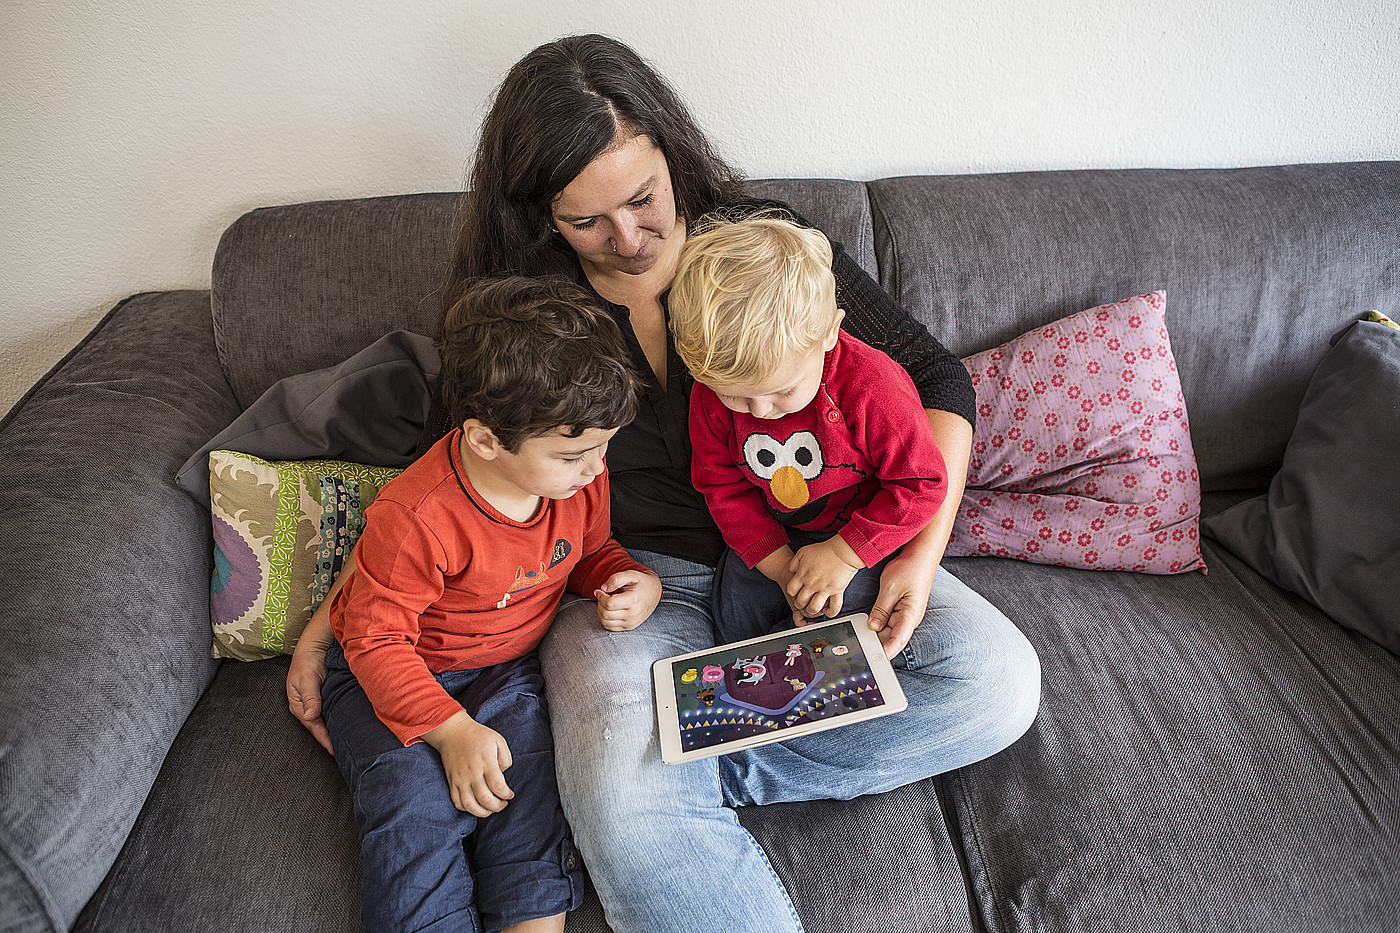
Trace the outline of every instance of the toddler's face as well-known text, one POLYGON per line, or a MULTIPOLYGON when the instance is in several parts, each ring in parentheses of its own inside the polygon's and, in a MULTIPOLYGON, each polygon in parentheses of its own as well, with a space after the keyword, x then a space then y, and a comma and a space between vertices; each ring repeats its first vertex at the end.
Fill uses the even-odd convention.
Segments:
POLYGON ((817 396, 822 380, 825 347, 819 346, 806 353, 789 355, 770 378, 751 384, 706 383, 728 409, 762 419, 777 419, 804 409, 817 396))

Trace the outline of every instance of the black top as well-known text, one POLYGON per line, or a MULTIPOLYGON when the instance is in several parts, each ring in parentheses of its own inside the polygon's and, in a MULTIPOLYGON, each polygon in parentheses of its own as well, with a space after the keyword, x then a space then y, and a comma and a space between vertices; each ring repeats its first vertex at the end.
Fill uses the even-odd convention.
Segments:
MULTIPOLYGON (((608 464, 612 494, 612 523, 615 538, 626 547, 645 549, 715 566, 725 544, 690 476, 691 449, 688 428, 689 394, 694 382, 677 355, 668 334, 667 349, 668 384, 664 392, 647 361, 630 322, 630 309, 598 298, 621 327, 637 368, 646 380, 645 396, 635 421, 621 429, 608 447, 608 464)), ((852 335, 887 354, 909 372, 925 407, 952 412, 975 424, 975 395, 965 366, 881 288, 839 244, 833 243, 833 268, 838 306, 847 312, 841 326, 852 335)), ((787 205, 755 201, 736 206, 740 213, 751 204, 754 210, 787 205)), ((580 283, 592 290, 580 268, 580 283)), ((669 296, 662 294, 663 310, 669 296)))

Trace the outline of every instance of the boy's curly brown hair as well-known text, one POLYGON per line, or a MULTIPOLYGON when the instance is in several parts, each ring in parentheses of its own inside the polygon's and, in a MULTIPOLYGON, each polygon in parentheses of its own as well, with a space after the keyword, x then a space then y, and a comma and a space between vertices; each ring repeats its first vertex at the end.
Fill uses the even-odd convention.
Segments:
POLYGON ((577 437, 589 428, 612 429, 628 424, 638 412, 641 385, 619 328, 586 289, 562 278, 507 277, 477 280, 447 312, 437 342, 442 359, 442 395, 455 425, 475 418, 491 430, 505 449, 513 453, 528 439, 563 429, 565 436, 577 437))

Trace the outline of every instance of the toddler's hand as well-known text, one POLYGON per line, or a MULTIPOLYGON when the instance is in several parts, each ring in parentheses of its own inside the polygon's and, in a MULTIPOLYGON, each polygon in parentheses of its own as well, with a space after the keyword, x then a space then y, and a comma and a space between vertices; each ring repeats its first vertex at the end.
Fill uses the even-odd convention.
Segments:
POLYGON ((799 549, 790 564, 792 575, 785 588, 785 594, 794 609, 794 621, 801 626, 809 618, 838 615, 842 607, 845 588, 864 565, 845 541, 838 534, 824 541, 799 549))
POLYGON ((499 733, 475 721, 463 710, 421 737, 439 752, 454 806, 481 819, 503 810, 514 794, 505 781, 503 772, 513 764, 507 742, 499 733))
POLYGON ((657 605, 662 594, 662 587, 658 576, 652 573, 633 570, 617 572, 610 576, 594 594, 599 621, 606 630, 618 632, 632 630, 648 618, 657 605))

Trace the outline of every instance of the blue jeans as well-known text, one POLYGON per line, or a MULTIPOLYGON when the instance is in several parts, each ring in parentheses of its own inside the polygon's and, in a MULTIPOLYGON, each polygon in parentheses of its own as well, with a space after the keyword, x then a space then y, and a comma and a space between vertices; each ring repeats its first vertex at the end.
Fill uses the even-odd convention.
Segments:
POLYGON ((661 574, 663 600, 649 619, 632 632, 610 633, 600 627, 593 602, 579 600, 562 607, 540 650, 552 714, 561 800, 612 928, 619 933, 678 933, 694 928, 693 908, 703 908, 706 926, 763 931, 800 931, 801 925, 786 892, 757 842, 738 822, 733 806, 849 797, 882 792, 980 760, 1011 744, 1030 726, 1039 704, 1039 661, 1032 647, 1004 615, 943 569, 936 574, 927 615, 898 659, 900 681, 910 704, 904 713, 726 756, 670 766, 659 759, 650 667, 654 660, 715 645, 710 609, 713 571, 705 565, 636 550, 632 556, 661 574), (695 871, 694 852, 722 871, 724 895, 717 895, 713 873, 695 871))
MULTIPOLYGON (((758 570, 747 566, 733 549, 726 548, 715 571, 713 609, 716 640, 721 644, 748 639, 794 626, 792 612, 779 586, 758 570)), ((878 598, 880 575, 894 554, 875 565, 858 571, 843 591, 841 615, 857 612, 868 612, 878 598)), ((831 537, 831 533, 812 533, 797 529, 788 529, 789 543, 793 552, 831 537)), ((892 660, 895 666, 902 666, 902 656, 892 660)))
POLYGON ((346 663, 338 642, 327 651, 328 676, 322 692, 325 721, 333 739, 336 760, 351 792, 355 818, 360 831, 362 864, 361 920, 367 931, 470 933, 496 931, 524 920, 556 915, 580 906, 583 892, 582 870, 559 804, 543 685, 536 655, 480 669, 446 672, 436 678, 473 718, 503 735, 513 756, 505 777, 515 796, 501 812, 479 819, 454 807, 438 753, 424 741, 405 746, 383 725, 346 663))

